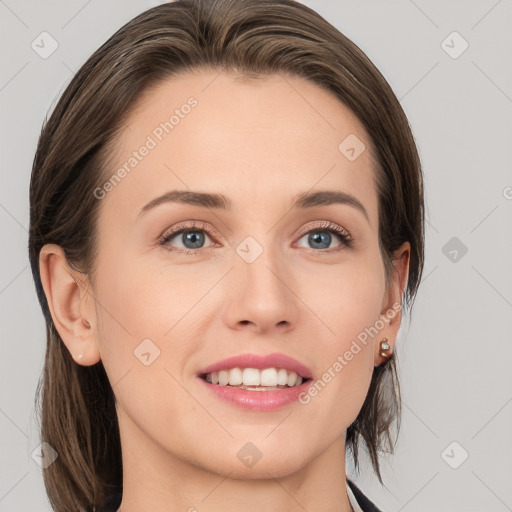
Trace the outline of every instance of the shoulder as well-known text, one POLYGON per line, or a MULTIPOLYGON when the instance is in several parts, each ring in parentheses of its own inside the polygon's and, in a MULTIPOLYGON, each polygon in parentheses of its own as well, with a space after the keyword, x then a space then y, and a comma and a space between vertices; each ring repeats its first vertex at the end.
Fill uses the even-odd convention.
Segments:
POLYGON ((347 478, 347 483, 350 488, 360 507, 363 512, 382 512, 374 503, 369 500, 357 486, 354 482, 347 478))

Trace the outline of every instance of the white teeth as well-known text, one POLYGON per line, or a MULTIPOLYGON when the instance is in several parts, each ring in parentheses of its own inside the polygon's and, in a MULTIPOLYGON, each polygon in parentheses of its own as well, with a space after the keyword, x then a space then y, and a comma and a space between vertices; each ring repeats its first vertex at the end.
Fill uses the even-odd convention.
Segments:
POLYGON ((229 382, 230 377, 229 376, 229 372, 224 370, 218 372, 218 376, 219 382, 217 383, 221 386, 226 386, 229 382))
POLYGON ((292 387, 301 385, 304 379, 294 371, 281 368, 268 368, 260 370, 253 368, 235 368, 227 370, 221 370, 217 372, 212 372, 205 375, 205 381, 222 386, 228 385, 242 387, 264 387, 275 388, 278 386, 285 386, 292 387))
POLYGON ((292 371, 293 372, 288 373, 287 383, 290 387, 295 385, 297 378, 297 373, 292 371))
POLYGON ((261 369, 260 376, 260 385, 263 386, 277 386, 277 370, 274 368, 270 368, 262 370, 261 369))
POLYGON ((242 384, 243 380, 243 376, 242 371, 240 368, 234 368, 229 371, 230 376, 229 377, 229 385, 233 386, 237 386, 242 384))
POLYGON ((277 373, 277 384, 280 385, 287 385, 287 370, 285 369, 279 369, 277 373))
POLYGON ((244 369, 243 370, 243 385, 246 386, 259 386, 260 384, 260 372, 258 369, 250 368, 246 368, 244 369))

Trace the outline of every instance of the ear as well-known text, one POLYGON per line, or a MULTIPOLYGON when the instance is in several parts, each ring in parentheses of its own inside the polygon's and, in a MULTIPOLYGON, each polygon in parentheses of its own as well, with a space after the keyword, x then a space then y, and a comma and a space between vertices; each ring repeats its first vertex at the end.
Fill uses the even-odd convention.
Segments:
POLYGON ((88 366, 95 364, 101 359, 97 344, 95 332, 92 325, 96 326, 96 317, 93 298, 87 290, 89 284, 87 277, 70 267, 63 249, 55 244, 47 244, 42 247, 39 257, 39 267, 42 284, 55 327, 74 360, 77 364, 88 366))
POLYGON ((374 357, 374 362, 375 366, 383 364, 387 361, 387 358, 381 355, 381 341, 386 337, 390 348, 386 353, 389 355, 393 352, 402 317, 402 298, 407 285, 410 260, 410 242, 404 242, 393 254, 392 262, 393 268, 383 301, 381 313, 380 317, 384 324, 384 327, 375 338, 374 357))

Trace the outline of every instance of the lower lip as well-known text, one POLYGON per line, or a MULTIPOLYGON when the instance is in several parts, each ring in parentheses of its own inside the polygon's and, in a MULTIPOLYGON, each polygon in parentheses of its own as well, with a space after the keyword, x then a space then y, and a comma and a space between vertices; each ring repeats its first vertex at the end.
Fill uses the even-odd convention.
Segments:
POLYGON ((216 384, 212 384, 203 379, 198 377, 201 382, 213 393, 218 397, 226 402, 239 408, 258 411, 270 411, 279 409, 294 402, 298 402, 298 396, 306 390, 312 381, 311 379, 304 382, 300 385, 280 390, 260 391, 253 391, 245 390, 230 386, 221 386, 216 384))

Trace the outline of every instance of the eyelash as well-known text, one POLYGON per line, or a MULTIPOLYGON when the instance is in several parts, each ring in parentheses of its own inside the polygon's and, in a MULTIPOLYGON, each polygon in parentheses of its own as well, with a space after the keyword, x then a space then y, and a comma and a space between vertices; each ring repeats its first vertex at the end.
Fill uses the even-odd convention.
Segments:
MULTIPOLYGON (((310 226, 301 230, 298 236, 298 241, 305 235, 315 231, 322 232, 328 232, 337 236, 341 245, 332 249, 320 249, 308 248, 316 254, 323 254, 338 251, 352 246, 353 240, 348 232, 343 228, 328 221, 321 221, 318 225, 310 226)), ((174 227, 172 231, 166 233, 159 239, 159 245, 164 246, 168 251, 190 255, 197 255, 199 251, 211 248, 212 247, 204 248, 192 249, 174 248, 170 249, 167 245, 170 240, 185 232, 191 232, 198 231, 206 233, 211 239, 215 239, 212 233, 207 227, 207 224, 203 222, 199 223, 193 222, 189 224, 179 224, 174 227)))

